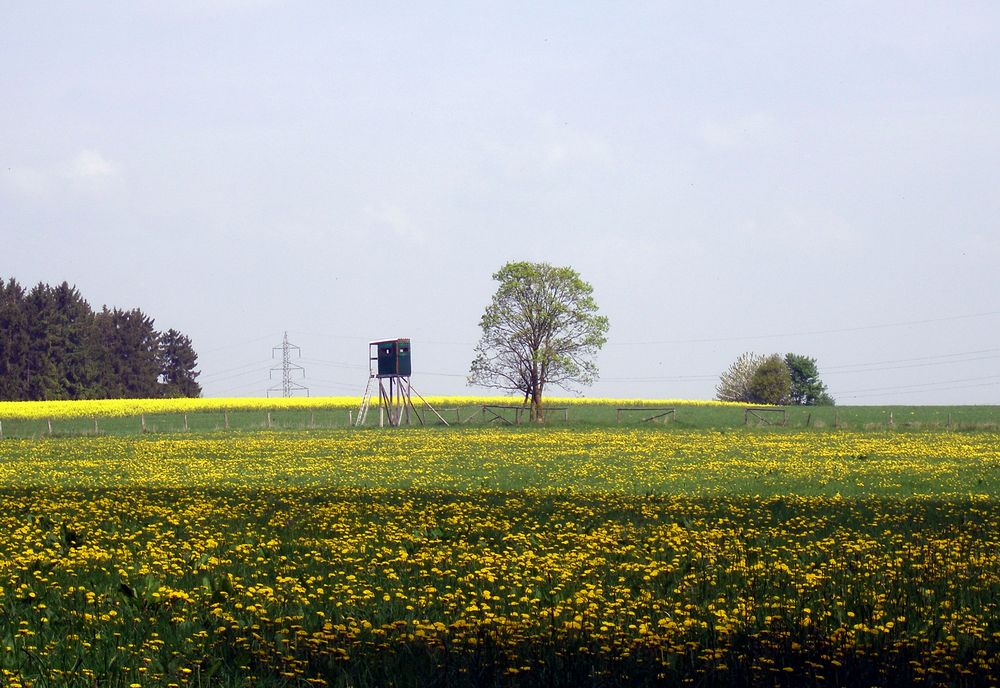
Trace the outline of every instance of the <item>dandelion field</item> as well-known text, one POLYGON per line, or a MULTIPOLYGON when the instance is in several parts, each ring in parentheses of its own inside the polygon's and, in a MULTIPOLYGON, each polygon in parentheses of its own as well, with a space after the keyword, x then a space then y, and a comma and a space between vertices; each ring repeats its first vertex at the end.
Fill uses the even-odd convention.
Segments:
POLYGON ((607 428, 334 430, 4 439, 0 450, 0 686, 613 685, 997 685, 1000 675, 1000 435, 988 432, 766 432, 607 428))

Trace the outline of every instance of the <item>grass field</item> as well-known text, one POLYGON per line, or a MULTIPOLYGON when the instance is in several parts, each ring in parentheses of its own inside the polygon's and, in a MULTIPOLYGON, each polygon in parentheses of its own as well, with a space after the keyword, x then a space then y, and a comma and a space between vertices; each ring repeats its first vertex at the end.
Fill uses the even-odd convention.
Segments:
MULTIPOLYGON (((328 398, 262 399, 196 399, 69 402, 0 402, 0 437, 20 437, 191 432, 198 433, 232 431, 332 429, 352 427, 361 400, 353 397, 328 398)), ((677 400, 600 400, 555 398, 548 400, 547 425, 558 427, 663 426, 680 429, 736 429, 746 427, 828 430, 832 429, 921 431, 925 430, 1000 431, 1000 406, 889 406, 775 407, 772 411, 747 413, 745 405, 677 400), (671 409, 667 415, 655 409, 671 409)), ((514 409, 494 408, 484 412, 483 406, 511 406, 514 402, 510 398, 434 397, 428 399, 451 426, 501 426, 516 421, 514 409)), ((417 413, 411 417, 411 425, 440 425, 438 418, 417 400, 417 413)), ((369 412, 366 427, 377 427, 379 422, 377 407, 369 412)))
POLYGON ((669 426, 508 428, 496 427, 209 432, 10 438, 0 442, 0 685, 67 686, 674 685, 997 685, 1000 673, 1000 435, 992 432, 764 429, 693 429, 669 426))

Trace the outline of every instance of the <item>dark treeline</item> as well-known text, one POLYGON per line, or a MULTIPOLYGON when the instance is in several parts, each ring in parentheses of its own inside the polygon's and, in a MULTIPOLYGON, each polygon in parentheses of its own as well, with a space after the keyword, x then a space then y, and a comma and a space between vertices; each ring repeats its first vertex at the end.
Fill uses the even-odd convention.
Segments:
POLYGON ((201 389, 197 379, 197 356, 188 337, 173 329, 160 333, 154 327, 154 321, 138 309, 127 310, 103 308, 95 313, 78 290, 64 282, 55 288, 42 283, 27 291, 12 278, 5 283, 0 278, 0 400, 44 400, 200 396, 201 389))

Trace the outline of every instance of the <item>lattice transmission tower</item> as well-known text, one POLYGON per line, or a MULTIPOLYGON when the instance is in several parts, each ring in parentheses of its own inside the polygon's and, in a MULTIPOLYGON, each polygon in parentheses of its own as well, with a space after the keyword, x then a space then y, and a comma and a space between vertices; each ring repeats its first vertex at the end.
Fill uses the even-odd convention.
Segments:
POLYGON ((290 343, 286 331, 281 345, 272 348, 272 359, 276 351, 281 350, 282 354, 282 365, 270 368, 269 376, 272 380, 274 371, 282 371, 282 386, 273 386, 266 391, 269 398, 272 392, 281 392, 283 397, 292 397, 296 392, 304 391, 306 396, 309 396, 309 388, 292 380, 293 371, 301 371, 303 378, 305 377, 305 371, 302 366, 292 363, 291 356, 291 350, 298 351, 298 357, 301 358, 301 348, 290 343))

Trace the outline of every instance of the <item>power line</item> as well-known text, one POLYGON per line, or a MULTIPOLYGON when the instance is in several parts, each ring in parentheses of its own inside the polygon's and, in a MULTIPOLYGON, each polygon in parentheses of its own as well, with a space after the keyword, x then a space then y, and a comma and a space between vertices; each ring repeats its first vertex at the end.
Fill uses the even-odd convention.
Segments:
POLYGON ((206 350, 201 351, 202 354, 214 353, 220 351, 263 341, 276 336, 276 333, 271 333, 266 335, 252 339, 228 344, 206 350))
POLYGON ((214 371, 207 373, 203 373, 201 376, 202 380, 208 378, 212 378, 229 373, 232 373, 238 371, 246 371, 241 374, 245 374, 249 372, 257 372, 263 366, 269 365, 266 361, 260 361, 242 365, 227 369, 214 371), (253 370, 245 370, 249 368, 253 368, 253 370))
MULTIPOLYGON (((975 350, 897 359, 888 359, 862 363, 837 364, 820 366, 823 377, 830 376, 951 365, 1000 359, 1000 348, 986 348, 975 350)), ((687 383, 712 381, 718 379, 718 373, 691 375, 631 376, 600 377, 600 382, 667 383, 687 383)), ((871 396, 870 392, 883 393, 906 393, 906 390, 917 391, 929 385, 945 385, 978 381, 991 378, 978 377, 966 379, 913 385, 852 390, 837 394, 842 397, 859 394, 871 396)), ((206 381, 214 384, 260 372, 253 368, 262 364, 250 363, 244 365, 205 374, 206 381), (235 374, 218 377, 231 372, 235 374)), ((839 332, 928 323, 934 323, 993 315, 998 312, 976 314, 831 330, 822 332, 839 332)), ((304 357, 303 361, 317 365, 348 370, 363 370, 367 367, 356 363, 304 357)), ((420 373, 429 376, 455 378, 467 378, 465 373, 432 371, 420 373)), ((353 389, 348 383, 316 380, 324 384, 353 389)), ((300 366, 294 365, 289 361, 289 375, 296 370, 305 370, 300 366)), ((976 384, 946 389, 960 389, 990 385, 976 384)), ((308 388, 290 381, 292 390, 308 388)), ((289 351, 294 348, 301 355, 300 347, 289 344, 289 351)), ((284 382, 284 366, 271 368, 271 372, 282 369, 284 382)), ((719 340, 677 340, 682 341, 723 341, 719 340)), ((277 349, 282 347, 273 347, 272 356, 277 349)), ((768 337, 789 335, 763 335, 768 337)))
POLYGON ((310 358, 302 358, 303 362, 324 366, 340 368, 363 370, 368 370, 368 366, 359 364, 310 358))
MULTIPOLYGON (((912 358, 884 360, 865 363, 826 365, 820 366, 820 371, 823 377, 830 375, 863 373, 975 362, 1000 358, 1000 348, 992 348, 972 351, 932 355, 912 358), (998 355, 978 355, 995 353, 998 355)), ((686 382, 709 381, 718 379, 718 374, 701 374, 697 375, 614 377, 601 376, 599 380, 607 382, 686 382)))
POLYGON ((332 387, 345 390, 357 392, 358 386, 353 384, 318 379, 311 377, 309 379, 314 388, 316 385, 332 387))
POLYGON ((742 335, 721 337, 647 341, 621 342, 608 341, 608 346, 637 346, 679 344, 712 343, 764 339, 772 339, 803 336, 825 335, 920 325, 933 324, 1000 315, 1000 311, 989 311, 980 313, 942 317, 938 318, 893 322, 831 329, 815 330, 774 334, 748 335, 742 335))
POLYGON ((975 389, 1000 386, 1000 382, 982 383, 922 389, 889 391, 871 394, 860 394, 840 393, 836 396, 841 399, 849 399, 874 398, 886 396, 896 396, 906 394, 923 394, 935 392, 951 391, 956 390, 975 389))
MULTIPOLYGON (((932 388, 939 385, 946 385, 968 383, 980 383, 984 380, 993 380, 1000 379, 1000 375, 991 375, 966 378, 933 382, 918 383, 909 385, 899 385, 851 390, 839 392, 839 396, 859 393, 904 390, 919 390, 919 388, 932 388)), ((934 389, 928 389, 924 391, 937 391, 934 389)), ((1000 383, 989 383, 992 384, 1000 384, 1000 383)))
POLYGON ((649 381, 658 382, 681 382, 704 381, 715 380, 719 378, 718 374, 707 374, 703 375, 688 375, 666 376, 634 377, 609 377, 601 376, 598 380, 608 382, 645 382, 649 381))
MULTIPOLYGON (((320 359, 303 358, 303 362, 325 366, 357 370, 368 370, 368 366, 344 362, 334 361, 328 361, 320 359)), ((468 375, 461 373, 434 372, 420 371, 420 375, 438 376, 445 377, 459 377, 463 378, 468 375)))
POLYGON ((242 390, 247 389, 252 387, 259 389, 260 382, 256 380, 249 383, 223 388, 219 393, 223 395, 230 392, 242 390))
POLYGON ((961 362, 983 360, 1000 357, 992 355, 981 356, 985 354, 994 354, 1000 352, 1000 348, 991 348, 980 350, 923 356, 910 358, 885 360, 866 363, 844 364, 823 367, 824 372, 853 368, 868 368, 875 366, 916 363, 921 364, 925 362, 938 362, 945 364, 956 362, 961 362), (979 357, 955 361, 939 361, 945 359, 951 358, 956 359, 970 356, 979 357))
POLYGON ((877 372, 893 370, 899 370, 949 365, 998 359, 1000 356, 984 356, 962 359, 943 361, 932 361, 928 362, 903 365, 861 368, 850 370, 833 370, 823 369, 823 375, 835 375, 877 372))
POLYGON ((269 368, 258 367, 257 368, 240 373, 238 373, 206 381, 207 383, 215 384, 226 381, 245 377, 249 375, 259 375, 263 376, 263 373, 268 372, 269 368))

